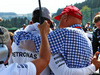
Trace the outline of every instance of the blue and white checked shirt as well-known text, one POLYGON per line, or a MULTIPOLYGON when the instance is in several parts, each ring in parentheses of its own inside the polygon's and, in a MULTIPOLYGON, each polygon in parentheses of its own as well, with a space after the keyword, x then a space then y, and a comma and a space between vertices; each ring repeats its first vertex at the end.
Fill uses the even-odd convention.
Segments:
MULTIPOLYGON (((69 27, 65 28, 60 28, 56 30, 49 33, 48 37, 50 45, 51 51, 51 53, 61 53, 65 60, 68 67, 73 68, 80 68, 88 66, 91 62, 93 55, 92 46, 90 41, 82 29, 76 28, 74 27, 80 27, 80 25, 76 24, 69 27)), ((34 41, 36 48, 36 52, 38 52, 40 48, 41 39, 40 36, 35 36, 32 34, 28 32, 22 31, 18 32, 13 36, 15 37, 13 37, 16 44, 19 45, 20 41, 24 40, 28 40, 30 39, 34 41)))

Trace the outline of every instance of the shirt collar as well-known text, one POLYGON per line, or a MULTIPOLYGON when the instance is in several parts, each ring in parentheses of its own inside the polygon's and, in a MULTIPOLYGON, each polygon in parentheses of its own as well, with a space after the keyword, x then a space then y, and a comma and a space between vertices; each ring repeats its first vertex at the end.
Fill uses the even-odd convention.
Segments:
POLYGON ((73 28, 77 27, 81 27, 82 26, 78 24, 74 24, 74 25, 69 26, 73 28))
POLYGON ((75 28, 82 29, 81 25, 77 24, 73 24, 75 25, 71 25, 70 27, 75 28))

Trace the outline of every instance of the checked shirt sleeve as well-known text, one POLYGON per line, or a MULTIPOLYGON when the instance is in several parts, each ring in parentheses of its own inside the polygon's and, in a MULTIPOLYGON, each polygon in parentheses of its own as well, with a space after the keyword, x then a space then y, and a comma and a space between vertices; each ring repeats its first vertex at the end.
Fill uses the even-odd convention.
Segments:
POLYGON ((15 43, 19 46, 21 41, 26 40, 33 40, 36 36, 33 35, 29 32, 22 31, 18 31, 17 33, 16 31, 16 35, 15 33, 13 37, 15 43))
POLYGON ((59 53, 57 52, 62 51, 64 40, 65 42, 65 36, 66 38, 65 33, 65 32, 64 28, 62 29, 58 29, 52 32, 48 35, 49 42, 51 51, 51 53, 59 53))
MULTIPOLYGON (((51 52, 54 53, 61 51, 62 49, 63 42, 65 37, 65 33, 64 28, 62 29, 58 29, 49 33, 48 38, 50 46, 51 52)), ((38 52, 40 48, 41 40, 40 36, 35 36, 29 32, 21 31, 20 31, 16 33, 13 38, 14 38, 14 42, 18 45, 20 45, 20 41, 27 40, 33 40, 35 44, 36 50, 36 52, 38 52)))
MULTIPOLYGON (((64 29, 58 29, 49 33, 48 38, 50 46, 51 53, 57 53, 62 50, 63 43, 65 35, 64 37, 64 35, 65 31, 64 33, 64 29)), ((37 52, 40 48, 40 38, 38 36, 37 39, 36 37, 34 41, 35 43, 36 50, 37 52)))

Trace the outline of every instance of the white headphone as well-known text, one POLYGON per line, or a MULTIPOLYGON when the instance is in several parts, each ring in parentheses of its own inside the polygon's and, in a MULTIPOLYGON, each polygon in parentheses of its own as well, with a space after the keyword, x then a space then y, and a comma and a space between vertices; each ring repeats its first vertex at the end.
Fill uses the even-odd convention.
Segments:
POLYGON ((5 62, 8 56, 9 51, 8 50, 7 46, 3 44, 0 44, 0 62, 5 62))
MULTIPOLYGON (((0 63, 1 63, 5 62, 9 54, 9 51, 7 47, 3 42, 2 38, 0 38, 2 41, 2 43, 0 43, 0 63)), ((2 30, 0 28, 0 35, 3 35, 4 34, 2 30)))

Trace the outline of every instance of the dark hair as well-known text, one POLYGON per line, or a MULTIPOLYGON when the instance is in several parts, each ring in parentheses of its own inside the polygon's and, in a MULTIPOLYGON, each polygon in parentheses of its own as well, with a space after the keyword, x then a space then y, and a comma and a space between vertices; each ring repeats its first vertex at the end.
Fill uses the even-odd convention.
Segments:
POLYGON ((95 16, 94 19, 94 23, 98 23, 96 22, 100 21, 100 16, 95 16))
MULTIPOLYGON (((40 24, 40 19, 39 21, 40 15, 40 11, 38 10, 34 10, 36 11, 33 11, 32 17, 33 15, 32 19, 33 23, 39 22, 40 24)), ((42 17, 43 20, 47 20, 48 22, 49 24, 50 22, 50 28, 53 28, 54 26, 51 21, 51 20, 44 17, 42 17)))

